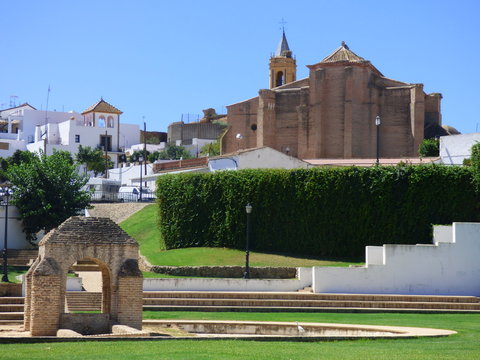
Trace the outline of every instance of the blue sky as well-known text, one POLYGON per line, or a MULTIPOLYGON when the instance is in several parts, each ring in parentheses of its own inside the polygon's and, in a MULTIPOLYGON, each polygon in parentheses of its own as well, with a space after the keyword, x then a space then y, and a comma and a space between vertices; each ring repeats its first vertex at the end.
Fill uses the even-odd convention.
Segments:
POLYGON ((48 110, 83 111, 102 97, 123 111, 122 122, 141 124, 143 115, 149 130, 166 131, 169 123, 181 120, 181 114, 201 114, 201 110, 212 106, 222 112, 227 105, 256 96, 259 89, 268 87, 268 59, 276 48, 281 36, 281 18, 286 20, 285 30, 289 44, 297 60, 297 79, 308 76, 306 65, 319 62, 345 41, 354 52, 370 61, 387 77, 411 83, 423 83, 425 92, 442 92, 443 123, 453 126, 464 133, 480 131, 480 116, 476 108, 479 101, 480 72, 478 67, 480 56, 480 0, 354 1, 312 1, 256 0, 228 1, 96 0, 69 1, 51 0, 1 0, 2 28, 0 59, 0 109, 9 107, 11 94, 18 96, 17 103, 28 102, 39 109, 45 109, 49 84, 51 88, 48 110))

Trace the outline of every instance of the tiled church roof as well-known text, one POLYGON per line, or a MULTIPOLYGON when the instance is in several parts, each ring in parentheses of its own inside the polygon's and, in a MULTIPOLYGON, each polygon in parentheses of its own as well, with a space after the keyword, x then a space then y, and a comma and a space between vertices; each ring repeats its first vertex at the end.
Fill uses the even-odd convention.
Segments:
POLYGON ((275 53, 275 56, 278 57, 282 56, 286 56, 286 52, 288 52, 290 51, 289 47, 285 34, 285 32, 283 32, 282 38, 275 53))
POLYGON ((115 114, 122 114, 123 112, 118 109, 107 102, 103 100, 103 98, 101 98, 101 100, 96 103, 85 110, 81 113, 83 115, 87 113, 94 112, 112 113, 115 114))
POLYGON ((368 62, 368 61, 352 52, 346 44, 342 40, 342 45, 338 48, 331 54, 322 60, 321 63, 347 62, 355 62, 357 63, 368 62))

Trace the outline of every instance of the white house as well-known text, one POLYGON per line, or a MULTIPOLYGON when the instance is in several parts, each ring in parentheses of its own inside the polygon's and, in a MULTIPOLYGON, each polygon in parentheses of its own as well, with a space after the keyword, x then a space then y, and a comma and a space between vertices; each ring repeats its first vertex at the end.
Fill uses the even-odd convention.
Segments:
POLYGON ((39 111, 27 103, 16 107, 0 111, 0 157, 10 157, 16 149, 34 151, 44 150, 47 154, 52 154, 54 149, 68 151, 75 155, 78 151, 78 145, 103 148, 107 147, 107 154, 114 163, 118 165, 118 156, 123 153, 124 149, 138 143, 140 139, 139 125, 119 123, 122 112, 102 99, 81 113, 72 112, 39 111))
POLYGON ((444 136, 440 137, 440 149, 439 153, 441 158, 442 163, 448 165, 462 165, 464 159, 470 158, 471 154, 471 147, 478 142, 480 142, 480 133, 472 133, 468 134, 460 134, 456 135, 444 136))

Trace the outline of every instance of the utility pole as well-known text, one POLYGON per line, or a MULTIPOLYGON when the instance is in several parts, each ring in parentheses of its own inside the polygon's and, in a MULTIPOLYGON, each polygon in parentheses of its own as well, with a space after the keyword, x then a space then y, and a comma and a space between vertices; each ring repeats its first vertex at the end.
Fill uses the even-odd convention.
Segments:
MULTIPOLYGON (((147 162, 146 145, 146 123, 144 120, 144 147, 143 151, 144 163, 144 174, 146 177, 147 173, 147 162)), ((147 182, 145 180, 145 187, 147 186, 147 182)), ((145 118, 145 116, 143 116, 143 121, 145 118)))
POLYGON ((105 130, 104 144, 105 158, 105 178, 108 178, 108 152, 107 143, 108 137, 107 130, 105 130))

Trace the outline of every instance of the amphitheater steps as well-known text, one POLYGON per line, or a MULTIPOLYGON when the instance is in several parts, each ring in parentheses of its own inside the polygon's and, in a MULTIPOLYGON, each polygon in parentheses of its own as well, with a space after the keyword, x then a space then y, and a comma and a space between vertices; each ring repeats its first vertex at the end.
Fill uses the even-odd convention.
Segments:
MULTIPOLYGON (((7 263, 11 266, 29 266, 37 258, 38 254, 38 250, 24 250, 12 249, 8 249, 8 258, 7 263)), ((3 265, 3 258, 4 257, 0 256, 0 265, 3 265)))
POLYGON ((0 324, 7 325, 14 325, 23 323, 24 309, 24 297, 0 297, 0 324))
POLYGON ((100 292, 73 291, 72 291, 68 291, 66 295, 66 300, 69 311, 101 311, 102 293, 100 292))
POLYGON ((343 311, 349 310, 362 311, 407 311, 450 312, 454 311, 463 312, 467 311, 480 312, 480 299, 475 297, 461 296, 422 296, 335 294, 283 293, 250 293, 244 292, 240 293, 226 292, 144 292, 144 310, 161 311, 183 311, 187 310, 202 311, 328 311, 336 310, 343 311))

